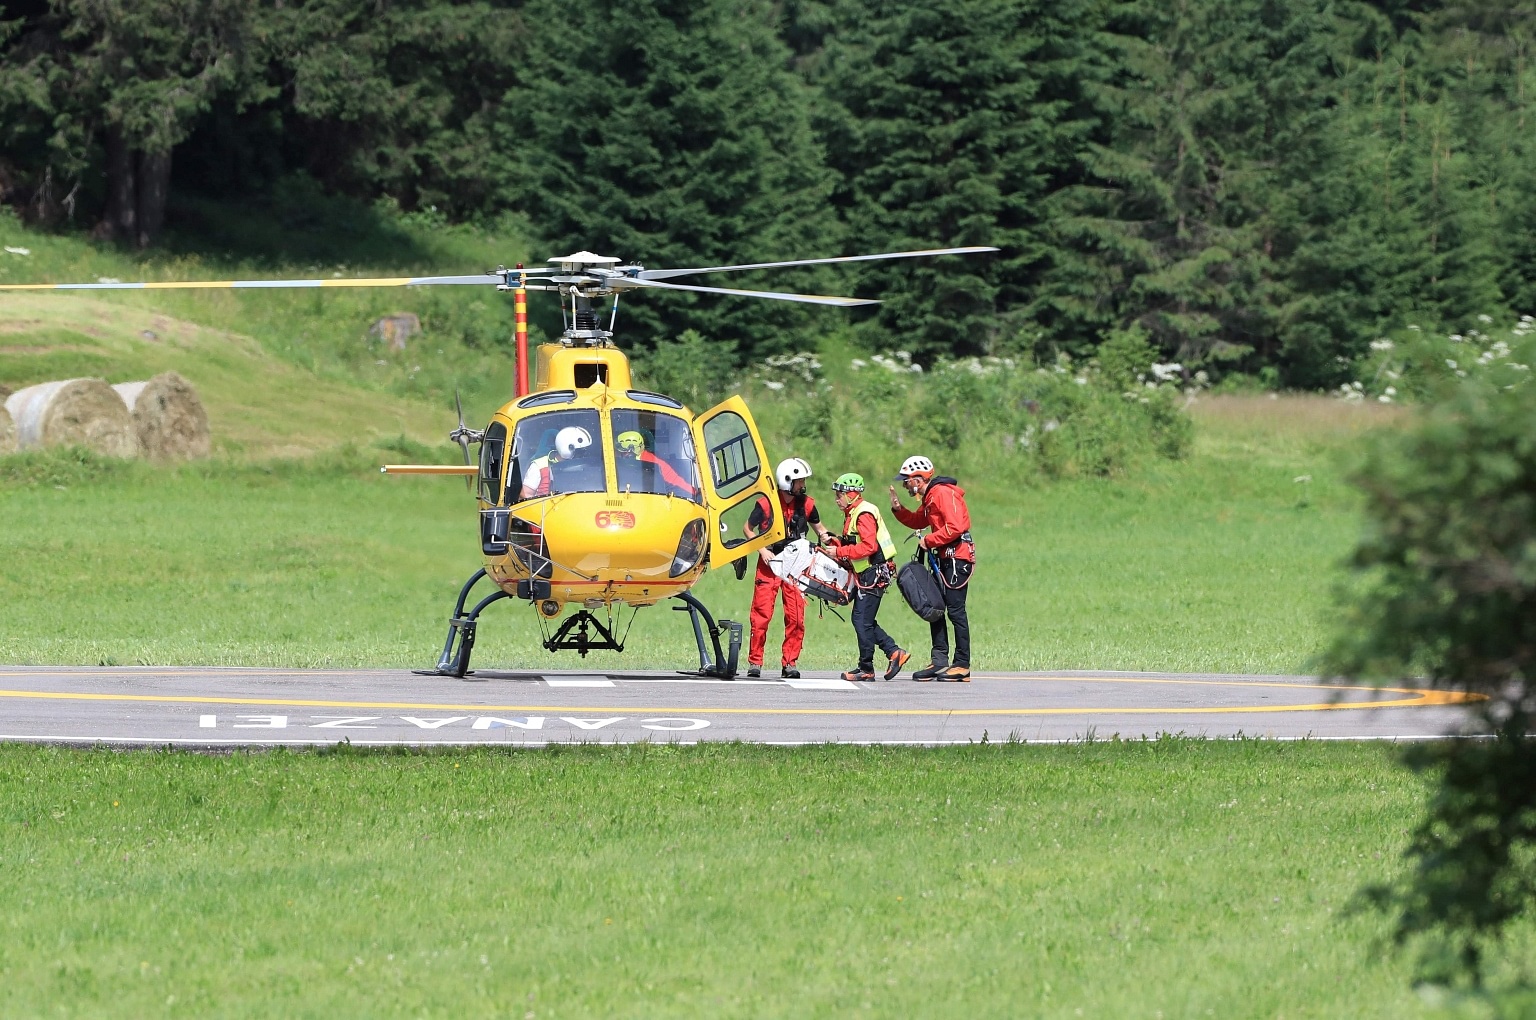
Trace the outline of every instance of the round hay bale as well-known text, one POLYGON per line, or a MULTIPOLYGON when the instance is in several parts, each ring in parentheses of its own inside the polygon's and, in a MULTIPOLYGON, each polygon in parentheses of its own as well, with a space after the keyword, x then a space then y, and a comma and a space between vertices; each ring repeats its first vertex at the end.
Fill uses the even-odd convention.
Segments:
POLYGON ((0 455, 15 452, 17 448, 16 429, 13 420, 4 406, 0 403, 0 455))
POLYGON ((108 456, 133 457, 139 450, 132 419, 122 399, 105 381, 97 379, 74 379, 44 383, 21 389, 6 398, 5 406, 15 424, 18 448, 23 450, 42 447, 78 445, 108 456))
POLYGON ((120 383, 113 386, 131 414, 140 450, 143 455, 158 460, 203 458, 211 452, 211 435, 207 415, 194 387, 176 372, 164 372, 147 381, 120 383))

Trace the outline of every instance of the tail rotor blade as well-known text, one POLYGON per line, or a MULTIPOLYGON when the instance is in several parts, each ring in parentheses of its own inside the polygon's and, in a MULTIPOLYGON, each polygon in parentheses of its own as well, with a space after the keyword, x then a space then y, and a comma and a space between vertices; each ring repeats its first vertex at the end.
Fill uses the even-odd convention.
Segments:
MULTIPOLYGON (((458 422, 458 428, 453 432, 453 437, 457 442, 461 449, 464 465, 469 467, 472 463, 469 451, 468 432, 466 425, 459 391, 456 386, 455 393, 455 404, 458 422)), ((473 485, 467 474, 464 478, 466 491, 473 492, 473 485)))

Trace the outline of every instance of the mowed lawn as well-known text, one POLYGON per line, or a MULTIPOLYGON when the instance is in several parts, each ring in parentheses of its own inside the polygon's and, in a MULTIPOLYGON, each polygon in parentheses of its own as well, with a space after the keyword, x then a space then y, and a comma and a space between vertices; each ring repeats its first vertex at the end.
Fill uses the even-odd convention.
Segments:
POLYGON ((0 1016, 540 1017, 713 1016, 1396 1018, 1428 1015, 1410 985, 1407 961, 1381 949, 1382 919, 1345 909, 1361 884, 1390 875, 1424 792, 1381 745, 1163 740, 1151 743, 913 749, 648 746, 524 753, 197 755, 0 747, 0 1016))
MULTIPOLYGON (((381 477, 368 466, 399 456, 377 446, 352 458, 293 464, 218 463, 175 470, 138 465, 37 484, 0 484, 0 662, 421 667, 435 662, 457 587, 480 565, 473 504, 457 480, 381 477)), ((970 600, 978 670, 1078 668, 1287 672, 1302 670, 1323 639, 1335 569, 1359 530, 1354 501, 1342 478, 1355 437, 1378 419, 1369 409, 1297 400, 1213 400, 1196 407, 1200 438, 1189 460, 1146 464, 1121 477, 1003 486, 990 479, 967 479, 981 559, 970 600)), ((481 666, 687 668, 697 664, 685 615, 662 606, 640 612, 623 655, 549 655, 539 646, 539 620, 527 604, 505 602, 487 611, 475 655, 481 666)), ((812 611, 803 668, 852 667, 856 643, 847 622, 812 611)), ((695 589, 718 616, 745 621, 751 585, 720 569, 695 589)), ((928 649, 928 630, 893 593, 880 613, 885 626, 922 662, 928 649)), ((778 666, 779 627, 774 624, 767 662, 778 666)))

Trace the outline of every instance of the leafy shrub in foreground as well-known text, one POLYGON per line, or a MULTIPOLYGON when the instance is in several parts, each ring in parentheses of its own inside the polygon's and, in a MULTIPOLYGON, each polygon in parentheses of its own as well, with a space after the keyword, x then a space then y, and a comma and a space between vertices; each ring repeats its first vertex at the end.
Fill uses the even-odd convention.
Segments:
POLYGON ((1424 675, 1432 686, 1476 695, 1475 718, 1491 741, 1455 741, 1413 748, 1406 763, 1436 780, 1427 813, 1414 832, 1406 854, 1412 869, 1399 880, 1367 891, 1371 900, 1396 916, 1396 939, 1422 946, 1421 974, 1433 982, 1482 984, 1488 956, 1512 921, 1536 908, 1536 689, 1536 406, 1536 387, 1493 381, 1511 369, 1493 369, 1493 357, 1475 377, 1470 373, 1411 431, 1379 436, 1357 480, 1366 497, 1367 533, 1351 558, 1355 575, 1325 667, 1335 675, 1391 681, 1407 675, 1424 675))

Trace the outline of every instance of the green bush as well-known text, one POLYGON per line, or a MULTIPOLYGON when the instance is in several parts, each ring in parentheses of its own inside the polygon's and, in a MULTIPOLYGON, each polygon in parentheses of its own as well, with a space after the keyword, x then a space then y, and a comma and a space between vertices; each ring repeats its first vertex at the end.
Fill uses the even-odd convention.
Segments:
POLYGON ((1115 475, 1145 457, 1182 457, 1192 441, 1192 423, 1183 410, 1184 393, 1171 381, 1146 380, 1153 353, 1134 333, 1111 350, 1115 368, 1105 373, 1095 361, 1077 365, 1064 356, 1048 368, 1024 360, 990 358, 941 363, 925 373, 903 351, 852 359, 836 385, 822 377, 820 363, 811 355, 784 356, 759 365, 748 375, 753 409, 775 456, 791 453, 877 478, 887 477, 907 454, 925 453, 947 472, 997 475, 1022 484, 1036 478, 1115 475))
POLYGON ((681 401, 695 412, 706 410, 733 392, 738 377, 736 348, 733 342, 708 340, 696 331, 689 329, 672 341, 659 341, 651 351, 632 355, 634 380, 637 387, 666 394, 681 401))
POLYGON ((1365 494, 1367 530, 1352 558, 1355 577, 1343 596, 1338 631, 1324 665, 1334 675, 1393 682, 1406 675, 1426 676, 1431 686, 1471 694, 1473 721, 1488 741, 1455 741, 1412 748, 1406 756, 1410 766, 1436 779, 1427 814, 1414 832, 1406 854, 1412 866, 1398 881, 1370 890, 1372 900, 1395 915, 1397 938, 1423 947, 1422 974, 1429 981, 1478 985, 1510 922, 1536 909, 1536 687, 1536 387, 1520 384, 1529 377, 1493 357, 1468 372, 1412 429, 1378 437, 1356 479, 1365 494), (1512 371, 1519 381, 1494 382, 1512 371))

